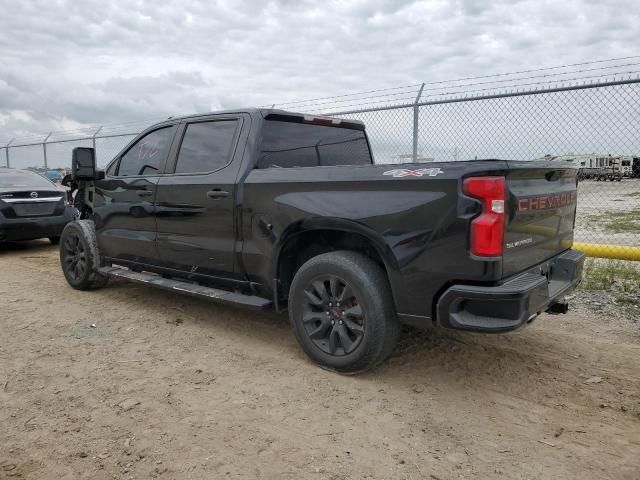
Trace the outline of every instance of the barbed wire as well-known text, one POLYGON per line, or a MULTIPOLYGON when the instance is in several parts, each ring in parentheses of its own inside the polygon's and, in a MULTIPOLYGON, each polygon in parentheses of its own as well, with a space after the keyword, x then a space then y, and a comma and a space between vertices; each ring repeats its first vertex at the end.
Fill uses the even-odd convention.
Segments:
MULTIPOLYGON (((611 62, 635 59, 639 59, 640 55, 629 56, 598 60, 570 64, 539 68, 493 74, 476 76, 461 77, 456 79, 443 80, 439 81, 424 82, 424 86, 433 85, 439 85, 463 81, 502 77, 522 74, 527 73, 539 72, 567 68, 611 62)), ((421 83, 397 87, 383 89, 379 89, 340 95, 319 97, 311 99, 300 100, 287 102, 275 102, 274 104, 281 107, 320 100, 325 100, 350 96, 355 96, 386 91, 391 91, 403 88, 419 87, 423 84, 421 83)), ((601 69, 616 68, 614 64, 613 66, 600 67, 601 69)), ((273 104, 263 105, 266 108, 273 104)))
MULTIPOLYGON (((603 80, 614 75, 632 75, 640 73, 638 70, 618 71, 623 68, 640 66, 640 62, 628 61, 640 59, 640 55, 629 56, 583 62, 485 75, 470 76, 447 80, 433 81, 387 88, 374 89, 355 93, 318 97, 308 99, 264 105, 260 108, 268 108, 274 105, 282 109, 294 109, 327 113, 337 109, 344 110, 352 107, 401 104, 415 101, 421 88, 421 100, 494 91, 506 91, 564 82, 582 82, 603 80), (592 65, 602 65, 598 67, 574 69, 592 65), (531 73, 537 74, 516 78, 512 77, 531 73), (580 75, 592 72, 601 72, 595 75, 580 75), (485 88, 472 88, 484 85, 489 86, 485 88), (579 75, 569 78, 564 78, 570 75, 579 75), (558 71, 569 68, 574 70, 558 71), (531 82, 527 80, 540 80, 531 82)), ((4 148, 10 141, 12 146, 30 145, 46 138, 48 142, 68 140, 73 137, 92 138, 98 129, 101 133, 129 135, 134 130, 142 130, 148 125, 167 119, 157 117, 146 120, 133 120, 103 125, 92 123, 79 128, 67 130, 56 130, 39 134, 26 134, 13 139, 6 137, 0 142, 0 148, 4 148)))
MULTIPOLYGON (((578 70, 533 76, 523 77, 515 79, 505 79, 482 82, 478 82, 455 85, 448 85, 437 87, 423 88, 421 98, 430 97, 424 92, 443 90, 453 88, 464 88, 482 85, 488 85, 512 82, 511 85, 496 87, 490 89, 504 88, 506 89, 527 86, 533 84, 512 83, 531 79, 538 79, 582 73, 586 73, 594 71, 607 70, 604 74, 592 76, 585 76, 568 79, 560 79, 552 80, 551 82, 588 80, 586 79, 599 78, 605 76, 625 74, 630 72, 613 72, 609 70, 633 66, 640 66, 640 62, 619 65, 589 69, 578 70)), ((344 103, 377 98, 392 98, 411 93, 416 97, 420 89, 416 87, 414 90, 361 97, 356 98, 351 96, 345 95, 342 97, 351 97, 346 99, 325 102, 321 102, 296 105, 296 108, 303 108, 311 106, 330 105, 335 105, 344 103)), ((289 104, 275 104, 280 108, 288 108, 289 104)), ((430 84, 424 83, 425 86, 430 84)))

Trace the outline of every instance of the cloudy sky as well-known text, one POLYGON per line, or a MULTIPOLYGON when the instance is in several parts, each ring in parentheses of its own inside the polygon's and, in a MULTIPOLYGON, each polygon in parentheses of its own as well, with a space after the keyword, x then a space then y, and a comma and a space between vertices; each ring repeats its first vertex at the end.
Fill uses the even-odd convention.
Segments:
POLYGON ((22 135, 82 127, 87 124, 115 123, 241 106, 250 106, 454 78, 639 54, 640 3, 636 0, 580 1, 524 0, 520 1, 480 0, 381 0, 323 1, 195 0, 166 2, 131 0, 0 0, 0 111, 0 141, 22 135))

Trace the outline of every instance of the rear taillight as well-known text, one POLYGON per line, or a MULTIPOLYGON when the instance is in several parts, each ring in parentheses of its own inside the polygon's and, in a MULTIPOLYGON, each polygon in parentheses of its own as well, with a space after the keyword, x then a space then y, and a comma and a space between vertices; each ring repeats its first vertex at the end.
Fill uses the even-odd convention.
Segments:
POLYGON ((470 249, 472 254, 479 256, 488 256, 493 257, 502 255, 504 248, 505 204, 505 177, 487 176, 485 177, 473 177, 465 179, 463 183, 463 193, 471 197, 481 200, 482 204, 482 213, 470 223, 470 249))

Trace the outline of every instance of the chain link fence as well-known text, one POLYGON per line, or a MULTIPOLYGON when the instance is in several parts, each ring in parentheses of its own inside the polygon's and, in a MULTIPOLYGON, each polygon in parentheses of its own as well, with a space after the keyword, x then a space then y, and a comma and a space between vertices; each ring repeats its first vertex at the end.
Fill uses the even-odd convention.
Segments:
POLYGON ((159 118, 154 120, 132 122, 114 125, 92 126, 76 130, 53 132, 46 134, 11 139, 7 142, 0 142, 0 167, 7 167, 19 169, 30 169, 38 171, 64 171, 70 168, 71 153, 74 147, 95 147, 98 166, 103 167, 140 132, 152 124, 165 119, 159 118))
POLYGON ((640 247, 640 79, 624 80, 490 94, 452 95, 448 98, 423 98, 420 89, 411 104, 374 106, 370 108, 346 110, 323 107, 322 113, 338 117, 362 120, 366 125, 376 163, 439 162, 487 159, 528 160, 547 159, 579 169, 579 193, 575 237, 576 242, 602 245, 597 251, 606 256, 619 257, 633 257, 625 247, 640 247))
MULTIPOLYGON (((627 247, 640 247, 640 79, 636 77, 611 81, 594 80, 565 86, 520 82, 517 91, 506 91, 501 86, 502 79, 455 84, 440 82, 334 97, 277 105, 278 108, 362 120, 366 125, 376 163, 420 163, 482 159, 530 160, 547 159, 580 169, 579 196, 575 241, 602 245, 601 252, 615 256, 627 247)), ((51 134, 39 138, 15 139, 0 147, 0 166, 45 170, 69 168, 72 149, 77 146, 95 146, 99 166, 104 166, 140 131, 153 122, 149 121, 51 134)))

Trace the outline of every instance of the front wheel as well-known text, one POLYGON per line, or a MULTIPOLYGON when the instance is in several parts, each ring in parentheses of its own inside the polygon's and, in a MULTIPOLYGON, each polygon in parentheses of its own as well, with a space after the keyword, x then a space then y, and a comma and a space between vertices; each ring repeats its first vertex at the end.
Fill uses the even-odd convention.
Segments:
POLYGON ((60 260, 63 273, 69 285, 78 290, 86 290, 99 288, 106 285, 108 277, 101 275, 96 271, 99 265, 99 255, 93 222, 89 220, 79 220, 67 224, 64 229, 60 241, 60 260))
POLYGON ((349 251, 336 251, 316 256, 305 263, 296 274, 289 293, 289 316, 296 338, 307 355, 319 365, 343 373, 357 373, 370 369, 385 360, 391 353, 396 344, 400 330, 387 277, 382 267, 361 253, 349 251))

